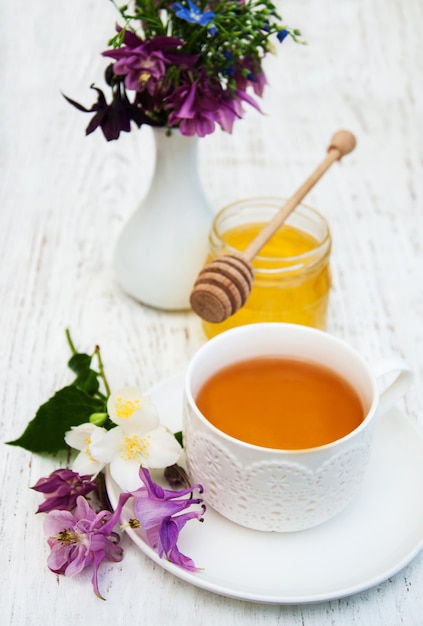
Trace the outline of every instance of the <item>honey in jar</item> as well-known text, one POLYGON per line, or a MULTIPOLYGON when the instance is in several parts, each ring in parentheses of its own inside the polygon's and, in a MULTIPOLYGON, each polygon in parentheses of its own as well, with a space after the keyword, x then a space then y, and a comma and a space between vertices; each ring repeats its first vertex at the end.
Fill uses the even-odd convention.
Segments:
MULTIPOLYGON (((331 283, 329 261, 331 246, 331 237, 327 221, 314 209, 300 205, 253 259, 254 279, 252 290, 246 303, 239 311, 221 323, 202 322, 205 333, 210 338, 232 327, 259 322, 283 322, 301 324, 325 330, 331 283)), ((215 217, 209 237, 210 252, 207 262, 219 256, 236 251, 242 252, 284 203, 283 199, 270 197, 246 199, 229 205, 220 211, 215 217)))

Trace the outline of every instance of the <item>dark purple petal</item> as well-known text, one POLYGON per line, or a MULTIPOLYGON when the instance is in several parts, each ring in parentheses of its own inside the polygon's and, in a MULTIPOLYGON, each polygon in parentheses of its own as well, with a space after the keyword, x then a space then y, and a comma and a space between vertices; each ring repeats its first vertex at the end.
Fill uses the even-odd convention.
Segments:
POLYGON ((72 510, 76 505, 76 500, 79 495, 86 495, 98 489, 95 482, 91 480, 91 476, 86 475, 82 476, 68 469, 60 469, 55 471, 47 477, 42 478, 31 488, 37 491, 43 493, 46 499, 38 508, 37 513, 55 510, 72 510))
POLYGON ((112 103, 108 104, 102 91, 96 87, 92 87, 98 92, 98 101, 89 109, 82 109, 88 112, 95 112, 94 116, 91 120, 86 129, 86 135, 90 134, 100 126, 105 137, 109 141, 118 139, 121 132, 129 132, 131 127, 131 120, 139 127, 144 123, 148 124, 152 123, 143 110, 138 107, 137 104, 130 102, 125 93, 122 93, 122 86, 118 83, 113 89, 112 103))
POLYGON ((152 51, 153 50, 160 50, 168 48, 175 48, 184 44, 182 40, 175 37, 163 36, 157 36, 153 38, 155 39, 147 40, 152 51))
POLYGON ((72 105, 79 110, 85 112, 91 112, 95 109, 92 108, 88 109, 79 103, 65 95, 66 94, 62 94, 65 99, 72 105))
POLYGON ((185 54, 181 52, 177 51, 164 51, 164 56, 169 63, 177 66, 192 67, 197 63, 200 58, 200 55, 185 54))

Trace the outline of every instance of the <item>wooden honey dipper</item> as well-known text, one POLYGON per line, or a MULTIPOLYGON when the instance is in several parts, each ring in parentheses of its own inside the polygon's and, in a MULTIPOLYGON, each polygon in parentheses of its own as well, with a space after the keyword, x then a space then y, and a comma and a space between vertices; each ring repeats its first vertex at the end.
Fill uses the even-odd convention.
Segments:
POLYGON ((252 241, 243 252, 230 253, 214 259, 201 270, 194 284, 190 297, 190 303, 193 310, 205 321, 216 323, 222 322, 235 313, 244 305, 251 291, 254 275, 251 261, 271 237, 282 225, 287 218, 333 163, 349 153, 355 148, 356 140, 353 134, 346 130, 339 130, 333 136, 325 157, 309 177, 280 209, 252 241))

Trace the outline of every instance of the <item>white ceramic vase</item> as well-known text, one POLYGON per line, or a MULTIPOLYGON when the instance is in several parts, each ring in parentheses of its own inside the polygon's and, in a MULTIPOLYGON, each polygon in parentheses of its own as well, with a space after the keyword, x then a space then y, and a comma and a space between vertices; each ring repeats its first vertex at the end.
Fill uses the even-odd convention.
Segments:
POLYGON ((156 165, 150 188, 146 196, 125 226, 118 240, 115 253, 115 269, 118 281, 122 289, 141 303, 164 310, 184 310, 189 308, 189 296, 197 274, 206 261, 208 249, 208 237, 213 217, 213 212, 203 190, 197 167, 197 156, 198 138, 183 136, 177 129, 168 136, 164 128, 153 129, 156 146, 156 165))

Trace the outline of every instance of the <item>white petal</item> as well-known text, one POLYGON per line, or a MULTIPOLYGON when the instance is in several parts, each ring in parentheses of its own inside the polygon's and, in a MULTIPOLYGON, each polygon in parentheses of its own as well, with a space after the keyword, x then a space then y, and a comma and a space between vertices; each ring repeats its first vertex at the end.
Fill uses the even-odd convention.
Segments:
POLYGON ((78 454, 73 463, 72 466, 73 471, 81 475, 87 475, 94 476, 98 474, 104 467, 104 463, 97 461, 92 457, 83 451, 78 454))
POLYGON ((154 405, 149 403, 143 405, 140 410, 132 414, 130 418, 126 420, 119 420, 119 424, 126 433, 131 433, 136 432, 141 436, 159 427, 160 422, 158 412, 154 405))
POLYGON ((124 387, 111 394, 108 399, 107 407, 110 418, 114 421, 117 419, 128 419, 130 415, 139 409, 145 403, 145 397, 141 390, 135 387, 124 387))
POLYGON ((159 426, 159 416, 156 408, 152 403, 149 397, 143 394, 139 389, 131 387, 125 387, 118 391, 111 394, 108 400, 108 412, 111 420, 120 426, 127 432, 134 432, 135 430, 142 434, 159 426))
POLYGON ((78 450, 85 450, 90 444, 94 436, 97 438, 107 432, 106 430, 91 423, 86 423, 78 426, 71 427, 71 430, 65 433, 65 442, 71 447, 78 450))
POLYGON ((106 434, 98 441, 93 442, 90 447, 91 455, 96 459, 105 463, 110 463, 114 458, 120 454, 121 444, 125 437, 123 431, 118 426, 106 432, 106 434))
POLYGON ((105 435, 106 435, 108 431, 104 428, 100 427, 95 427, 91 435, 91 442, 90 446, 97 443, 103 439, 105 435))
POLYGON ((182 449, 180 445, 171 432, 166 428, 161 426, 148 434, 148 445, 146 449, 142 463, 149 468, 155 469, 164 468, 177 462, 180 456, 182 449))
POLYGON ((134 491, 143 485, 143 484, 139 476, 140 463, 136 460, 124 460, 120 457, 117 457, 110 465, 110 471, 113 479, 120 487, 124 491, 134 491))

